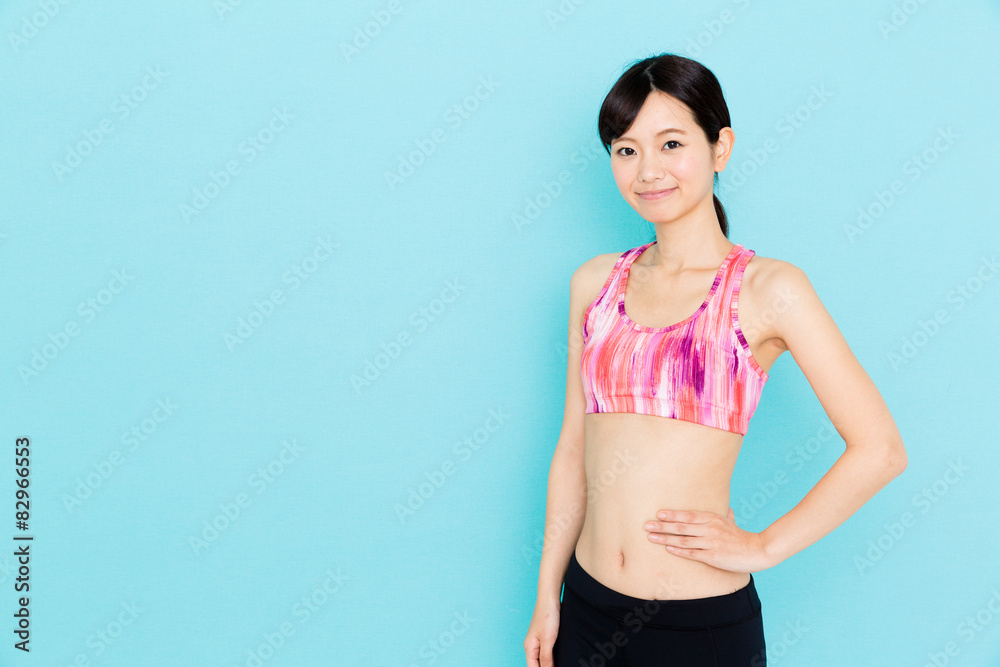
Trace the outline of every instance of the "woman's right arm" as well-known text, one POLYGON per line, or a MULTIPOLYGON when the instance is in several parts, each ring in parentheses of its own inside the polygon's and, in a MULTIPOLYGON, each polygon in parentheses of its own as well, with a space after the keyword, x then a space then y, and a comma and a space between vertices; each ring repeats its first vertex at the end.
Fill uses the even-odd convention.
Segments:
POLYGON ((587 486, 584 464, 585 442, 584 434, 585 402, 580 372, 583 315, 588 305, 597 295, 603 284, 599 269, 601 262, 599 256, 581 265, 572 276, 570 286, 566 400, 563 423, 549 469, 546 506, 545 526, 536 603, 530 627, 524 643, 528 667, 552 667, 551 649, 558 631, 560 600, 563 578, 583 525, 586 510, 587 486))

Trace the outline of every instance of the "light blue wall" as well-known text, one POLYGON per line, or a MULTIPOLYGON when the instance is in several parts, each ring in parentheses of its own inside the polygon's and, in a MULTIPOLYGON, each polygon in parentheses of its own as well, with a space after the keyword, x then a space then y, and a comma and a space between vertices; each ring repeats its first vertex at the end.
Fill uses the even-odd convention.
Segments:
MULTIPOLYGON (((5 535, 31 534, 31 656, 19 654, 8 627, 0 654, 2 665, 235 665, 300 666, 518 665, 534 601, 548 469, 562 419, 569 276, 585 259, 650 241, 653 229, 620 198, 594 130, 601 100, 628 62, 668 50, 695 57, 722 81, 738 141, 718 191, 731 217, 731 240, 802 267, 892 410, 909 451, 909 469, 828 537, 756 578, 772 665, 993 665, 1000 659, 1000 568, 996 556, 998 248, 996 217, 998 10, 996 2, 798 2, 617 3, 576 0, 513 3, 107 2, 3 2, 0 77, 2 346, 2 489, 5 535), (14 440, 31 439, 29 528, 14 529, 14 440), (415 512, 399 515, 414 493, 425 496, 415 512)), ((843 451, 814 393, 789 354, 775 364, 737 468, 731 497, 742 528, 761 530, 796 504, 843 451), (765 490, 779 472, 788 482, 765 490)), ((0 550, 0 607, 9 627, 16 606, 14 540, 0 550)))

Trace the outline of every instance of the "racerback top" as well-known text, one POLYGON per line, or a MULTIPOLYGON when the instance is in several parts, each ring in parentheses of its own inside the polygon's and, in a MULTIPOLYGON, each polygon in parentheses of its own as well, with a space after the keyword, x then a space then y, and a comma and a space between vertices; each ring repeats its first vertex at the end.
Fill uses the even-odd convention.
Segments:
POLYGON ((586 413, 636 413, 660 416, 701 424, 745 435, 768 376, 753 357, 737 320, 738 291, 746 265, 755 253, 739 244, 734 245, 718 270, 710 292, 697 311, 682 321, 667 327, 646 327, 631 320, 625 312, 624 299, 630 266, 641 253, 657 241, 653 241, 622 253, 597 298, 588 306, 584 316, 581 373, 586 401, 586 413))

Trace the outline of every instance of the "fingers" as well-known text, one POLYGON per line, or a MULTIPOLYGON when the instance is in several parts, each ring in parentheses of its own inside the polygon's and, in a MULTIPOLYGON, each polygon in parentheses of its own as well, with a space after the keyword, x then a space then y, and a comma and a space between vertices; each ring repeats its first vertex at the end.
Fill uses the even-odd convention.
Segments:
POLYGON ((539 662, 539 641, 537 636, 532 636, 525 640, 524 646, 526 655, 526 663, 527 667, 540 667, 539 662))
POLYGON ((553 650, 553 643, 547 643, 541 652, 539 664, 539 667, 554 667, 553 650))
POLYGON ((554 667, 553 651, 554 640, 547 640, 543 642, 538 636, 531 636, 524 644, 526 653, 527 667, 554 667))
POLYGON ((722 515, 713 512, 698 510, 659 510, 656 517, 661 520, 666 520, 687 523, 704 523, 722 515))
POLYGON ((672 552, 679 548, 690 549, 702 549, 709 548, 710 542, 699 536, 679 535, 665 535, 657 533, 650 533, 649 536, 650 541, 665 546, 672 552))
POLYGON ((669 535, 688 536, 702 536, 707 533, 707 529, 700 524, 692 524, 674 521, 651 521, 644 523, 644 529, 652 533, 660 533, 669 535))
POLYGON ((698 560, 706 563, 704 556, 704 550, 683 548, 671 546, 667 546, 666 548, 669 553, 692 560, 698 560))

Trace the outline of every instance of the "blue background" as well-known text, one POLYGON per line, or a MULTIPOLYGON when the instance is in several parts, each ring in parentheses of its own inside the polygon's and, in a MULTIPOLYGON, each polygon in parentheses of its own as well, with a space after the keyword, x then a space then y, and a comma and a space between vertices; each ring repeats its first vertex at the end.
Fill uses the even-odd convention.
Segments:
MULTIPOLYGON (((909 468, 826 539, 755 577, 763 601, 770 665, 897 665, 1000 664, 997 336, 996 224, 998 9, 996 2, 844 2, 833 5, 784 2, 615 3, 591 1, 482 3, 46 2, 3 2, 0 73, 2 356, 3 534, 14 537, 14 438, 31 437, 31 655, 13 649, 14 542, 0 550, 1 665, 98 665, 520 665, 536 592, 548 468, 563 417, 569 276, 587 258, 652 241, 653 229, 620 198, 596 135, 596 115, 606 92, 630 62, 666 51, 694 57, 713 70, 723 85, 738 140, 717 192, 728 210, 733 242, 802 267, 892 410, 909 452, 909 468), (416 511, 400 515, 412 494, 423 495, 416 511)), ((774 365, 733 480, 732 503, 742 528, 760 531, 795 505, 844 450, 790 354, 774 365), (782 471, 789 483, 766 487, 782 471)))

